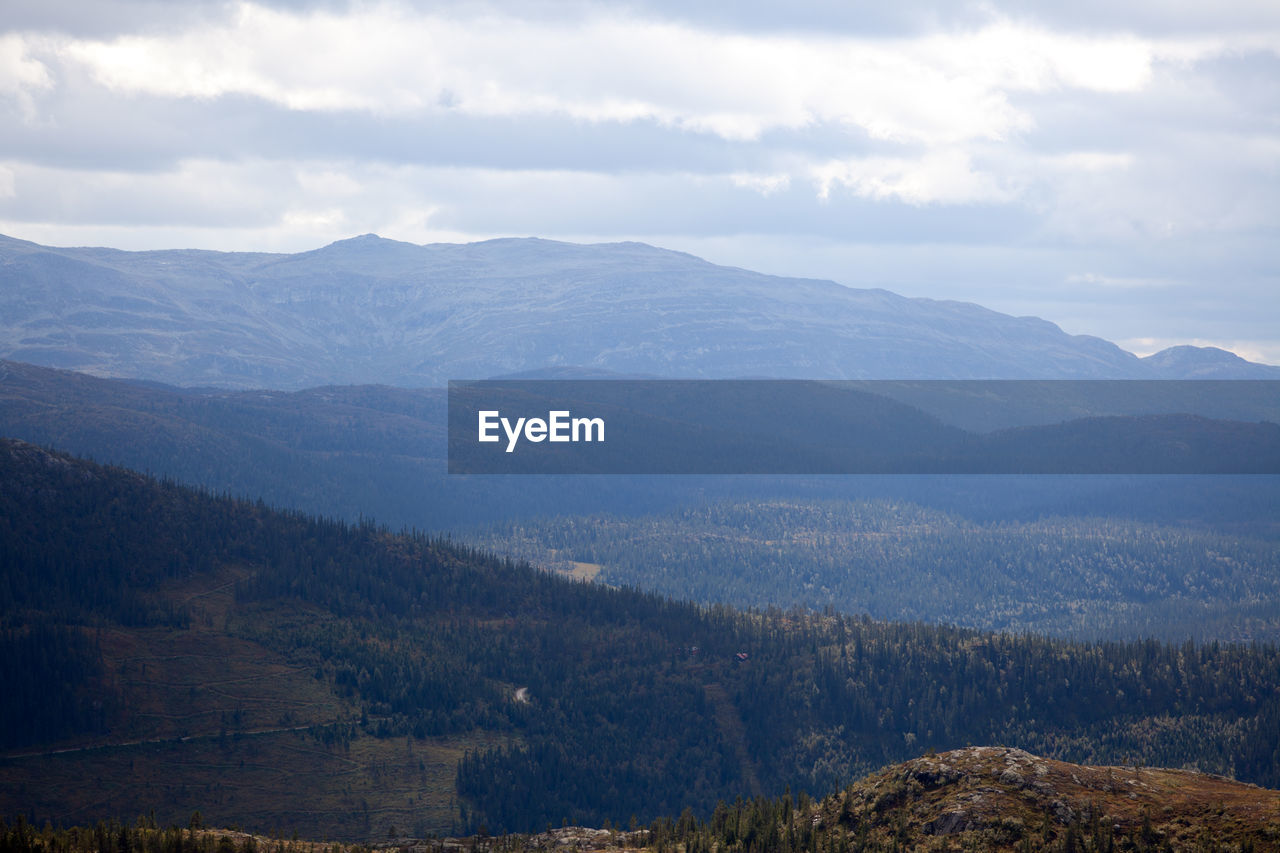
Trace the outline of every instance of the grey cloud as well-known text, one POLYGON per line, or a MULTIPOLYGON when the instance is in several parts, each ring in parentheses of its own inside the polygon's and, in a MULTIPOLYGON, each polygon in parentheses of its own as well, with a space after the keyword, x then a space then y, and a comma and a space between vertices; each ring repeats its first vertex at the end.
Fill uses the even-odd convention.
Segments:
POLYGON ((63 167, 144 170, 165 169, 188 157, 369 160, 399 164, 446 165, 508 169, 566 169, 586 171, 685 171, 693 173, 771 169, 780 152, 819 158, 885 152, 896 147, 829 125, 770 132, 757 141, 733 141, 709 134, 678 130, 649 120, 591 123, 560 116, 476 117, 449 111, 387 117, 363 112, 308 112, 292 110, 253 97, 232 95, 206 100, 137 95, 119 97, 60 68, 60 86, 35 98, 39 117, 36 122, 12 121, 0 141, 0 156, 63 167))
POLYGON ((0 218, 21 221, 65 223, 69 225, 109 223, 113 225, 159 226, 184 225, 228 227, 267 225, 278 219, 291 194, 290 177, 281 175, 278 169, 265 165, 254 168, 234 185, 220 185, 217 180, 186 179, 178 175, 163 173, 124 176, 96 173, 36 170, 19 170, 14 179, 14 195, 0 199, 0 218))
POLYGON ((1261 26, 1280 27, 1280 6, 1240 0, 1212 4, 1187 0, 1172 3, 1167 0, 1135 0, 1119 3, 1109 0, 1077 0, 1068 4, 1055 0, 1024 0, 1020 2, 951 2, 947 0, 918 0, 898 3, 844 2, 837 0, 797 0, 787 3, 754 0, 732 3, 687 3, 676 0, 640 0, 635 7, 647 13, 727 29, 904 35, 942 28, 979 27, 997 15, 1040 23, 1054 29, 1093 33, 1107 30, 1156 35, 1249 31, 1261 26))
POLYGON ((819 199, 814 185, 806 178, 793 179, 789 187, 765 196, 753 190, 732 185, 723 175, 659 174, 612 177, 549 176, 542 180, 476 181, 467 171, 432 176, 422 189, 438 199, 451 199, 449 217, 440 224, 462 231, 497 231, 511 233, 590 233, 619 240, 631 234, 662 232, 703 236, 744 234, 805 235, 871 242, 990 242, 1027 239, 1034 224, 1017 208, 985 205, 916 206, 895 202, 876 202, 835 189, 826 201, 819 199))
MULTIPOLYGON (((771 0, 741 0, 713 3, 690 3, 683 0, 631 0, 627 2, 529 2, 525 0, 491 0, 483 7, 517 17, 539 20, 575 19, 583 15, 622 10, 641 16, 683 22, 720 31, 757 32, 781 32, 899 36, 935 30, 977 28, 999 16, 1034 22, 1054 29, 1090 33, 1112 31, 1159 35, 1252 31, 1263 26, 1280 28, 1280 6, 1244 0, 1226 0, 1213 4, 1187 0, 1133 0, 1119 4, 1111 0, 1078 0, 1069 4, 1053 0, 1022 0, 1018 2, 978 0, 906 0, 892 4, 867 0, 793 0, 784 4, 771 0)), ((421 9, 469 14, 477 8, 473 0, 415 0, 412 5, 421 9)), ((299 5, 273 0, 273 5, 299 5)))
MULTIPOLYGON (((36 121, 0 116, 0 159, 14 175, 14 194, 3 198, 7 176, 0 173, 0 217, 10 222, 218 229, 253 240, 254 230, 279 235, 290 209, 338 210, 337 227, 358 234, 419 215, 430 229, 463 234, 644 239, 702 254, 717 262, 894 289, 906 294, 977 301, 999 310, 1046 316, 1070 330, 1121 338, 1273 339, 1280 324, 1279 174, 1275 168, 1280 58, 1264 53, 1226 55, 1187 67, 1163 64, 1142 92, 1108 95, 1066 88, 1008 97, 1035 122, 1008 140, 967 146, 976 166, 1024 181, 1014 202, 998 205, 913 205, 869 200, 837 186, 821 201, 802 163, 872 156, 909 158, 920 152, 832 125, 769 131, 757 140, 732 141, 643 121, 589 123, 558 117, 474 118, 456 111, 388 117, 359 112, 305 112, 238 95, 206 100, 114 95, 70 67, 50 66, 58 85, 33 95, 36 121), (1036 160, 1084 151, 1130 155, 1132 166, 1111 172, 1058 175, 1036 160), (729 173, 772 174, 791 170, 791 183, 766 197, 727 181, 729 173), (340 172, 355 187, 342 194, 300 187, 298 172, 340 172), (1183 282, 1163 289, 1124 289, 1069 277, 1085 274, 1183 282), (186 185, 169 177, 206 160, 209 175, 186 185), (1161 219, 1176 221, 1181 231, 1160 233, 1161 219)), ((853 4, 824 0, 696 4, 641 0, 628 5, 494 1, 485 8, 531 21, 577 20, 607 9, 721 30, 897 35, 980 25, 990 19, 992 6, 935 2, 853 4)), ((1036 0, 1002 7, 1011 17, 1078 32, 1207 33, 1280 27, 1280 6, 1087 0, 1076 5, 1036 0)), ((228 16, 228 2, 9 0, 0 27, 98 37, 176 29, 228 16)), ((460 1, 413 5, 463 18, 477 14, 477 5, 460 1)), ((346 3, 272 0, 279 8, 345 8, 346 3)))
MULTIPOLYGON (((678 22, 718 31, 901 36, 934 30, 978 27, 1000 15, 1040 23, 1048 27, 1094 33, 1105 30, 1155 35, 1251 31, 1261 26, 1280 27, 1280 6, 1233 0, 1213 4, 1151 0, 1116 3, 1111 0, 1082 0, 1067 4, 1051 0, 989 3, 984 0, 912 0, 896 3, 837 0, 794 0, 785 4, 767 0, 741 0, 719 3, 690 3, 679 0, 594 0, 409 0, 404 4, 417 10, 466 18, 489 13, 538 22, 574 21, 603 14, 625 14, 678 22)), ((126 33, 169 30, 227 17, 235 5, 229 0, 190 0, 180 3, 161 0, 7 0, 3 29, 50 31, 90 37, 109 37, 126 33)), ((342 11, 360 7, 354 0, 255 0, 262 6, 295 11, 342 11)))
POLYGON ((1280 27, 1280 6, 1251 0, 1221 0, 1212 4, 1193 0, 1129 0, 1119 3, 1109 0, 1075 0, 1069 4, 1056 0, 1024 0, 1016 4, 1004 2, 992 4, 995 8, 1015 18, 1037 21, 1055 29, 1094 33, 1105 30, 1132 32, 1145 35, 1203 35, 1212 33, 1251 32, 1264 27, 1280 27))
POLYGON ((6 0, 0 31, 28 31, 60 33, 80 37, 107 38, 125 34, 174 30, 225 17, 231 4, 224 0, 187 0, 177 3, 166 0, 96 0, 92 3, 81 0, 6 0))

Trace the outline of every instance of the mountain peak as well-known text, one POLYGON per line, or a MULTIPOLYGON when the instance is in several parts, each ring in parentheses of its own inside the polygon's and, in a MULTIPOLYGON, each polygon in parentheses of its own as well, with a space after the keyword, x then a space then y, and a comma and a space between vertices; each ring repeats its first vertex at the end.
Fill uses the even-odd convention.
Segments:
POLYGON ((581 244, 517 236, 464 244, 414 244, 366 233, 299 254, 117 252, 105 249, 66 250, 0 242, 0 252, 17 260, 0 266, 0 358, 185 385, 295 389, 314 385, 383 383, 404 386, 438 386, 460 376, 502 375, 569 365, 621 374, 693 378, 742 377, 849 379, 1186 378, 1186 373, 1232 378, 1255 367, 1234 361, 1210 366, 1144 361, 1103 339, 1068 335, 1049 321, 1008 316, 970 303, 906 298, 883 290, 849 288, 830 281, 768 275, 720 265, 680 252, 635 242, 581 244))
POLYGON ((315 251, 324 251, 343 248, 350 249, 355 249, 396 246, 418 246, 415 244, 383 238, 375 233, 370 232, 361 235, 334 241, 315 251))
POLYGON ((1280 367, 1247 361, 1234 353, 1217 347, 1207 346, 1179 345, 1170 347, 1145 357, 1141 361, 1172 378, 1219 379, 1280 379, 1280 367))

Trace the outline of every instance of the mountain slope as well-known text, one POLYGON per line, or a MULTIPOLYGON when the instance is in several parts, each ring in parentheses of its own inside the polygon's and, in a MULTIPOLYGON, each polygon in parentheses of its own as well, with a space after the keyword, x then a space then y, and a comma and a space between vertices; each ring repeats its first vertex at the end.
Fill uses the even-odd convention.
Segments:
MULTIPOLYGON (((350 520, 371 516, 394 527, 411 526, 426 530, 453 530, 498 519, 554 514, 650 512, 719 496, 743 498, 798 494, 796 486, 758 478, 470 478, 445 475, 445 393, 439 389, 404 389, 387 386, 322 387, 295 392, 186 389, 143 382, 104 379, 68 371, 0 360, 0 433, 223 492, 262 498, 272 504, 350 520)), ((1213 519, 1243 526, 1275 521, 1275 478, 1155 481, 1084 478, 1046 482, 1027 476, 1010 478, 845 478, 806 482, 798 492, 815 497, 893 497, 962 512, 1033 518, 1042 513, 1121 515, 1164 520, 1213 519)), ((1084 415, 1185 411, 1242 421, 1277 420, 1274 392, 1257 390, 1256 383, 1113 383, 1122 387, 1096 411, 1060 382, 1049 382, 1027 407, 1016 409, 1012 423, 1050 424, 1084 415), (1240 399, 1223 406, 1221 394, 1174 399, 1170 391, 1138 393, 1155 385, 1207 387, 1217 384, 1240 388, 1240 399), (1173 410, 1156 408, 1162 395, 1179 404, 1173 410)), ((921 394, 916 386, 936 383, 876 383, 893 397, 971 430, 990 429, 995 388, 978 387, 945 406, 934 406, 936 392, 921 394)))
POLYGON ((1272 734, 1280 725, 1280 649, 1233 645, 1087 644, 798 613, 740 614, 568 581, 438 541, 274 512, 259 504, 213 497, 6 439, 0 442, 0 671, 6 691, 0 810, 61 821, 155 810, 162 823, 183 822, 197 809, 213 822, 345 837, 385 836, 389 825, 439 831, 455 824, 527 831, 552 825, 619 823, 679 812, 686 805, 702 814, 752 788, 821 790, 926 749, 998 741, 1067 758, 1191 765, 1267 784, 1280 778, 1272 734))
POLYGON ((143 385, 0 361, 0 433, 276 505, 354 522, 371 516, 392 526, 455 532, 496 551, 558 566, 569 560, 604 565, 602 581, 705 602, 758 607, 803 605, 890 618, 1090 638, 1269 639, 1280 637, 1277 535, 1280 531, 1280 483, 1276 477, 886 477, 791 479, 736 477, 466 477, 445 475, 442 392, 374 386, 330 387, 290 393, 198 391, 143 385))
POLYGON ((536 239, 502 239, 470 244, 411 245, 367 235, 295 255, 179 251, 127 252, 105 249, 53 248, 0 236, 0 357, 92 372, 190 385, 293 388, 315 385, 377 382, 414 387, 557 366, 680 377, 939 378, 1166 378, 1178 372, 1178 364, 1147 362, 1099 338, 1068 335, 1044 319, 1011 317, 968 303, 905 298, 883 290, 856 290, 826 281, 777 277, 714 265, 689 255, 635 243, 579 245, 536 239))
POLYGON ((1280 367, 1252 363, 1230 352, 1214 347, 1199 347, 1183 345, 1171 347, 1143 358, 1143 362, 1158 370, 1161 378, 1228 379, 1253 379, 1280 378, 1280 367))
POLYGON ((1186 771, 1129 766, 1087 766, 1042 758, 1014 748, 971 747, 926 756, 883 769, 820 801, 784 799, 719 809, 708 822, 655 826, 651 839, 683 842, 686 849, 763 849, 790 851, 833 849, 854 851, 875 850, 1092 851, 1121 850, 1149 851, 1274 850, 1280 847, 1280 792, 1243 785, 1224 778, 1186 771))
POLYGON ((456 838, 412 837, 401 832, 366 845, 294 840, 286 844, 278 838, 229 830, 200 830, 194 816, 190 829, 158 827, 149 820, 107 826, 36 830, 20 817, 11 829, 0 822, 0 847, 18 853, 55 849, 73 853, 102 853, 116 840, 112 853, 144 849, 167 853, 208 853, 237 848, 244 853, 278 846, 293 853, 346 853, 412 851, 419 853, 527 853, 557 851, 613 853, 674 850, 767 851, 802 853, 809 851, 971 850, 998 851, 1271 851, 1280 843, 1280 793, 1196 772, 1129 766, 1088 766, 1041 758, 1016 748, 972 747, 917 758, 882 770, 820 800, 789 794, 770 800, 760 797, 721 804, 702 822, 688 810, 630 830, 563 827, 532 834, 456 838))

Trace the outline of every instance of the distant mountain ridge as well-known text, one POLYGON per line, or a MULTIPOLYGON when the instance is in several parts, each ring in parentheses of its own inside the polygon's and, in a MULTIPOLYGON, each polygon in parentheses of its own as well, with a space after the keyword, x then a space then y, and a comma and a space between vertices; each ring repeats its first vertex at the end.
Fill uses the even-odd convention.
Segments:
POLYGON ((94 373, 188 385, 295 389, 324 384, 382 383, 407 387, 441 386, 445 381, 562 368, 674 377, 879 378, 1280 378, 1280 367, 1252 364, 1225 352, 1181 347, 1142 359, 1098 337, 1069 335, 1044 319, 1007 316, 970 303, 908 298, 880 289, 852 289, 829 281, 779 277, 715 265, 690 255, 636 243, 580 245, 533 238, 506 238, 475 243, 416 245, 365 235, 299 254, 231 253, 191 250, 132 252, 101 248, 53 248, 0 235, 0 357, 94 373))
POLYGON ((1167 348, 1142 359, 1146 363, 1154 367, 1164 374, 1161 378, 1174 378, 1201 379, 1207 378, 1224 379, 1280 378, 1280 368, 1250 362, 1228 351, 1215 347, 1202 347, 1182 345, 1167 348))

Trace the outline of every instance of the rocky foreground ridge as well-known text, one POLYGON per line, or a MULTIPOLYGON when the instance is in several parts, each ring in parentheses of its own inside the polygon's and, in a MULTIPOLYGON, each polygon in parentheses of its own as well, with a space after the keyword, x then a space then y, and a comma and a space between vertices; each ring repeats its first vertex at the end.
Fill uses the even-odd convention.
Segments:
POLYGON ((324 842, 199 827, 199 812, 192 816, 191 828, 160 828, 153 819, 84 827, 39 830, 19 817, 13 826, 0 820, 0 849, 14 853, 90 853, 140 851, 168 853, 472 853, 476 851, 662 851, 666 853, 711 853, 715 851, 802 851, 842 853, 861 851, 1214 851, 1240 853, 1280 850, 1280 792, 1197 772, 1127 766, 1086 766, 1041 758, 1016 748, 972 747, 926 756, 887 768, 817 802, 804 795, 721 804, 706 822, 686 811, 679 819, 658 819, 645 829, 563 827, 529 835, 490 836, 482 830, 468 837, 424 838, 393 837, 365 842, 324 842))
POLYGON ((1217 776, 1182 770, 1116 766, 1088 766, 1041 758, 1014 748, 972 747, 914 759, 877 773, 823 802, 815 819, 824 825, 870 823, 872 837, 903 831, 922 849, 1042 849, 1057 846, 1068 849, 1280 850, 1280 793, 1217 776))
POLYGON ((686 815, 678 821, 656 821, 649 829, 629 832, 575 827, 561 828, 534 835, 389 841, 372 845, 375 849, 408 853, 471 850, 666 850, 670 851, 755 850, 859 851, 863 850, 1262 851, 1280 850, 1280 792, 1194 771, 1126 766, 1088 766, 1041 758, 1016 748, 971 747, 925 756, 880 771, 821 801, 793 800, 742 802, 722 808, 705 824, 686 815))

